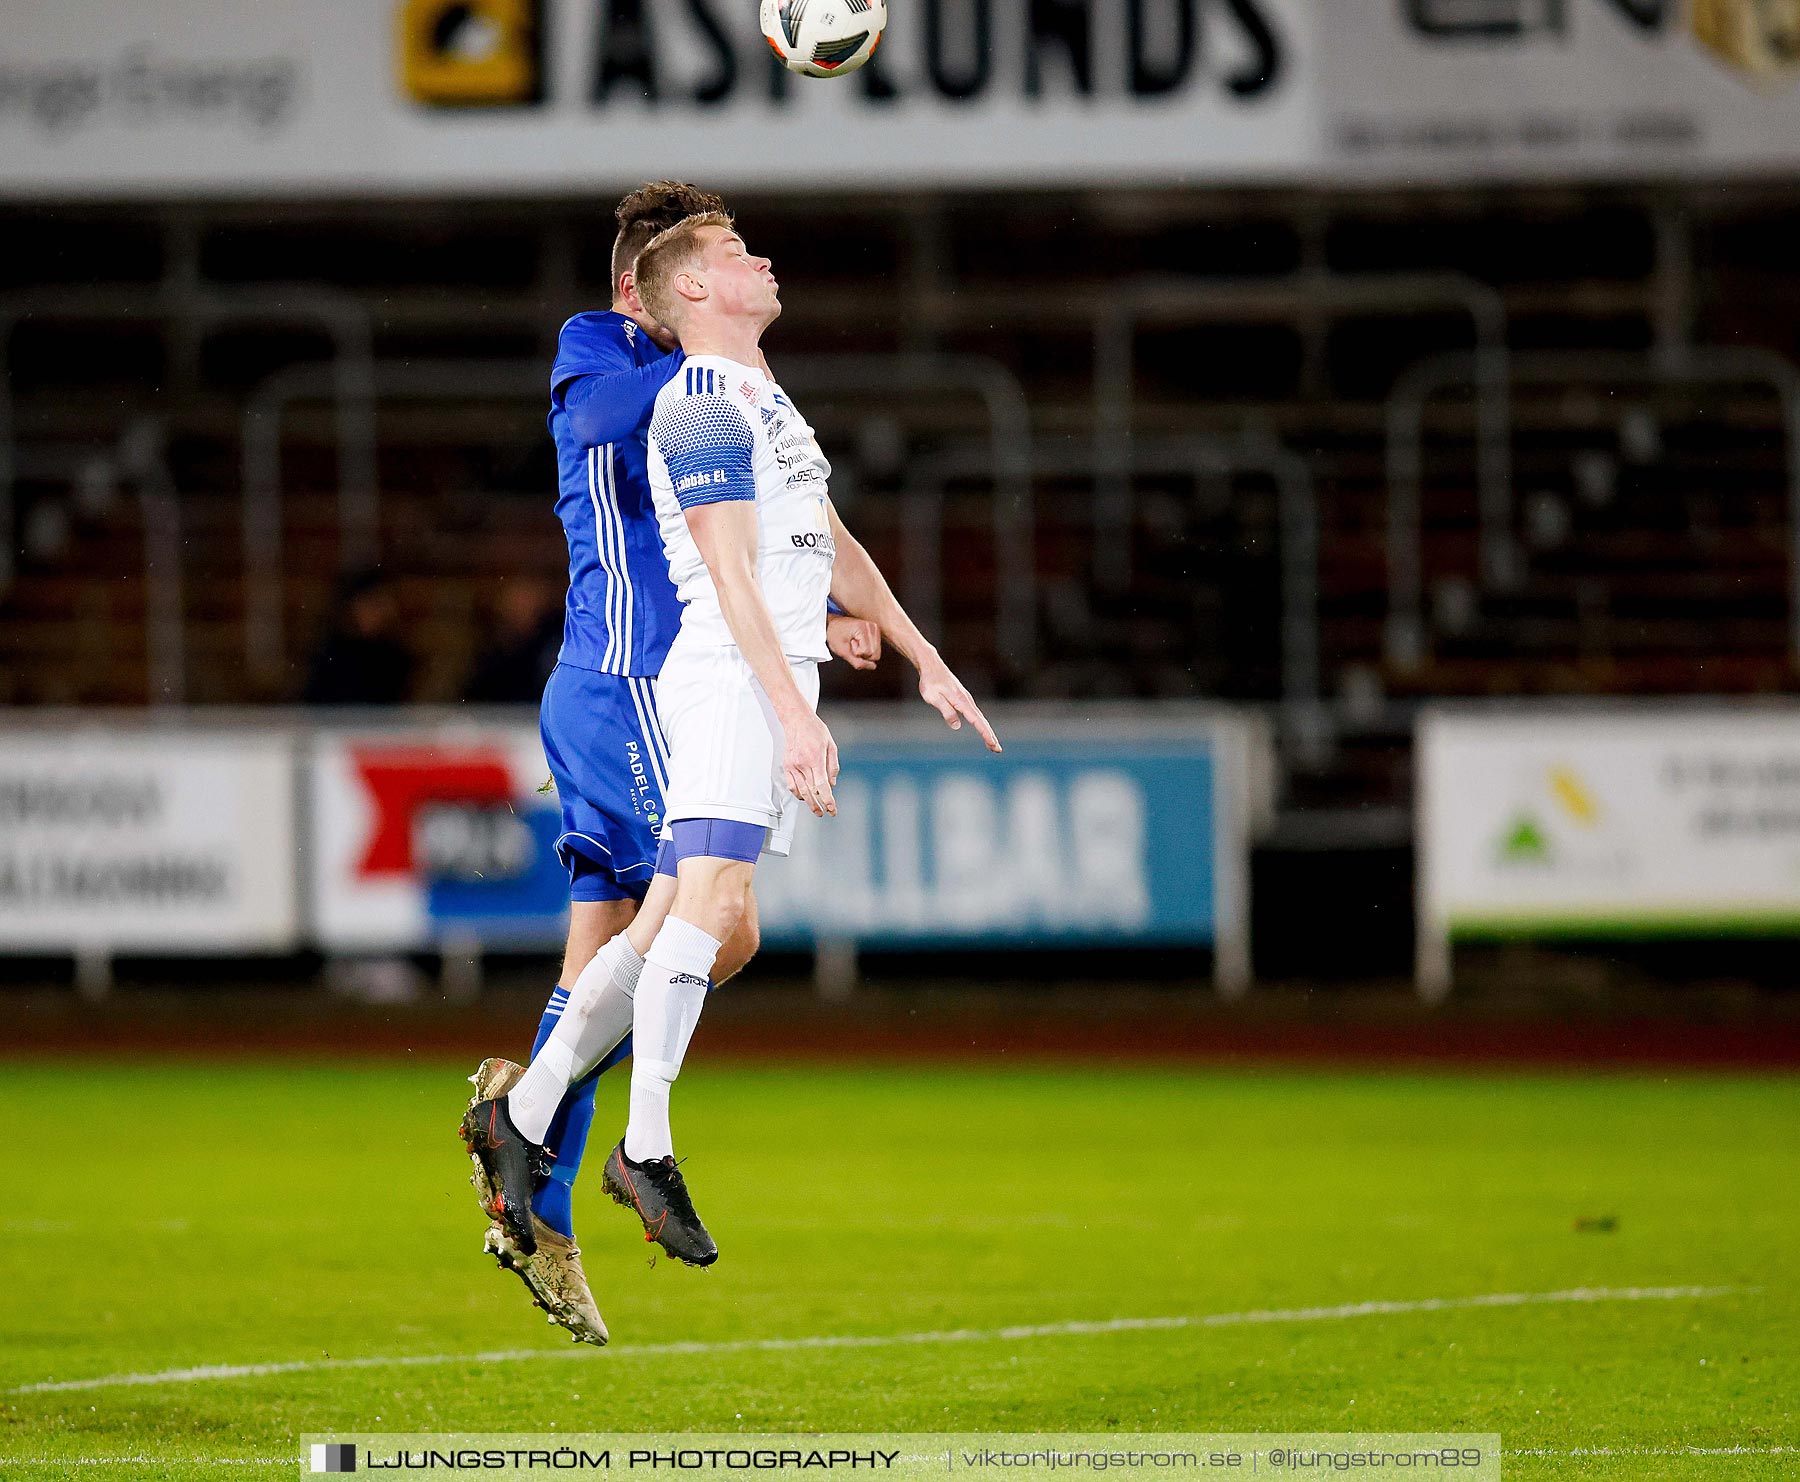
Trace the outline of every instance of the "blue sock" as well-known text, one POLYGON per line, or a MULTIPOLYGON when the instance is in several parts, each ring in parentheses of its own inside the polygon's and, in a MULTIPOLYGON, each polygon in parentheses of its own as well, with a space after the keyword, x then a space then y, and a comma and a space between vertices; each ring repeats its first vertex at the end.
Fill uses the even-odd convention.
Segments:
MULTIPOLYGON (((584 1154, 594 1114, 595 1086, 600 1076, 631 1054, 631 1038, 629 1034, 596 1068, 568 1089, 548 1130, 545 1144, 554 1161, 549 1179, 533 1198, 532 1207, 537 1217, 564 1236, 573 1238, 572 1187, 584 1154)), ((532 1053, 534 1058, 556 1026, 567 1003, 567 992, 560 986, 554 990, 540 1022, 532 1053)))

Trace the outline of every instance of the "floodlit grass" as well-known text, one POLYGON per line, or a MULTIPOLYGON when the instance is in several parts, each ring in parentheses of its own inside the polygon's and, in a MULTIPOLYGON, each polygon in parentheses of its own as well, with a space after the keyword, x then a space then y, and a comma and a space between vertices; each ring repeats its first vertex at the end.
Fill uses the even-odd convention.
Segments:
MULTIPOLYGON (((1444 1074, 944 1067, 742 1067, 708 1063, 703 1039, 676 1094, 676 1129, 691 1187, 724 1255, 706 1273, 659 1260, 590 1176, 577 1212, 586 1261, 615 1346, 577 1350, 530 1309, 517 1282, 479 1255, 481 1226, 455 1131, 469 1067, 440 1064, 13 1065, 6 1070, 9 1133, 0 1161, 0 1476, 289 1476, 303 1432, 889 1430, 1500 1431, 1509 1477, 1777 1477, 1800 1465, 1800 1081, 1776 1077, 1444 1074), (1341 1318, 829 1348, 656 1353, 653 1345, 836 1335, 886 1335, 1516 1293, 1674 1285, 1732 1288, 1724 1295, 1653 1301, 1467 1308, 1341 1318), (31 1393, 21 1386, 198 1366, 453 1355, 450 1360, 31 1393)), ((603 1083, 596 1158, 623 1124, 624 1080, 603 1083)))

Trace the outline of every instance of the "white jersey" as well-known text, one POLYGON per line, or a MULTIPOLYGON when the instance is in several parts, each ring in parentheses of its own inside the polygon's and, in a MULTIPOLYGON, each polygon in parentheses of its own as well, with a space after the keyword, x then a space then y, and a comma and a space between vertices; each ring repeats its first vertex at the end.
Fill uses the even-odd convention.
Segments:
POLYGON ((687 525, 683 511, 699 505, 737 499, 755 500, 758 525, 757 577, 785 652, 791 658, 826 660, 826 610, 835 552, 826 506, 830 468, 808 424, 777 385, 759 370, 719 356, 693 356, 658 395, 651 415, 648 443, 649 477, 670 574, 682 604, 680 642, 729 648, 736 644, 723 617, 714 583, 687 525))

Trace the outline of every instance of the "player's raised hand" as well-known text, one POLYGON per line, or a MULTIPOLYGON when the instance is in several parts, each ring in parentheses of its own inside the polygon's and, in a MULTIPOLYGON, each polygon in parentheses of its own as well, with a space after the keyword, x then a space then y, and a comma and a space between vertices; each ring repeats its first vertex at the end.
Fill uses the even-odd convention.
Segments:
POLYGON ((960 728, 965 719, 973 726, 991 752, 999 753, 1003 749, 994 731, 966 688, 942 660, 934 656, 921 667, 919 689, 922 698, 939 711, 952 731, 960 728))
POLYGON ((826 725, 814 714, 808 711, 782 720, 784 740, 782 769, 785 784, 793 795, 808 806, 815 816, 835 815, 837 811, 832 789, 838 777, 839 767, 837 747, 826 725))
POLYGON ((834 613, 827 618, 827 641, 830 651, 855 669, 868 670, 876 668, 882 653, 880 626, 875 622, 834 613))

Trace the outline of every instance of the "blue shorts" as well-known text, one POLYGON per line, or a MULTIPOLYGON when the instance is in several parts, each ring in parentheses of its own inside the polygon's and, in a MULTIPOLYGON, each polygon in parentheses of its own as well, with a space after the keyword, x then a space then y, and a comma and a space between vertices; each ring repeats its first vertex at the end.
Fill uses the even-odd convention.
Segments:
POLYGON ((540 712, 540 729, 544 750, 561 803, 562 824, 555 850, 570 875, 573 901, 642 900, 652 879, 664 817, 668 770, 667 749, 655 711, 654 682, 648 678, 622 677, 559 663, 546 684, 540 712))

